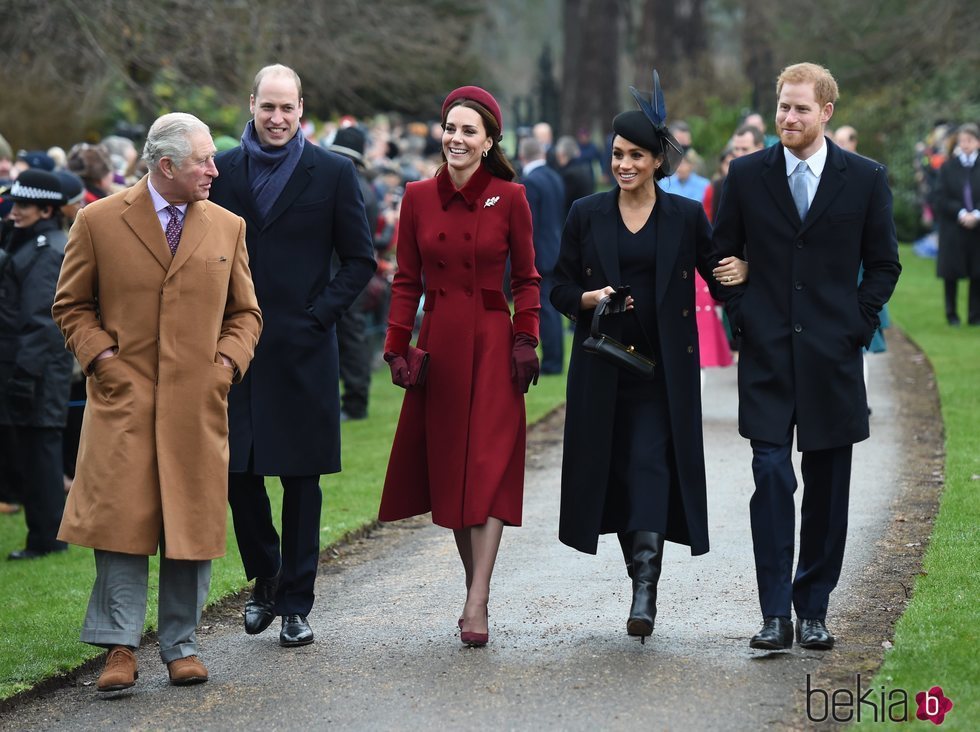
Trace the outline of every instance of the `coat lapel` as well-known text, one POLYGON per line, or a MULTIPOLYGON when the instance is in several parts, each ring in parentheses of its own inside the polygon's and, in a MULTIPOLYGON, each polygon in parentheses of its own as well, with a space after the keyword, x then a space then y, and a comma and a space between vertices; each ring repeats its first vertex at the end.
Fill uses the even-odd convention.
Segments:
POLYGON ((201 201, 189 203, 186 209, 183 228, 178 246, 169 268, 165 281, 170 279, 188 260, 199 246, 207 234, 211 226, 211 220, 206 214, 207 203, 201 201))
POLYGON ((657 186, 657 206, 661 210, 657 211, 656 232, 656 289, 658 305, 662 302, 669 285, 674 266, 680 247, 680 236, 683 224, 679 210, 671 194, 666 194, 657 186))
POLYGON ((154 209, 147 183, 147 177, 145 177, 134 185, 124 198, 129 207, 123 211, 121 218, 165 270, 169 270, 173 258, 170 252, 158 215, 154 209))
POLYGON ((314 166, 314 150, 311 143, 306 143, 296 167, 269 213, 266 219, 261 225, 262 230, 268 229, 276 220, 280 216, 286 211, 312 180, 312 170, 314 166))
POLYGON ((255 200, 248 183, 247 158, 242 148, 238 148, 230 159, 226 175, 230 177, 232 190, 241 205, 238 209, 246 220, 247 226, 258 228, 260 219, 255 200))
POLYGON ((593 210, 591 218, 591 232, 599 261, 607 278, 608 284, 616 287, 622 284, 619 263, 617 235, 618 212, 616 208, 618 200, 618 188, 614 188, 603 197, 597 209, 593 210))
POLYGON ((811 227, 821 216, 843 187, 846 181, 846 159, 840 149, 828 139, 826 143, 828 147, 828 153, 825 165, 814 197, 800 232, 801 233, 811 227))
POLYGON ((799 229, 802 223, 791 194, 785 168, 785 160, 782 144, 776 144, 768 149, 765 156, 762 178, 777 207, 790 223, 795 231, 799 229))

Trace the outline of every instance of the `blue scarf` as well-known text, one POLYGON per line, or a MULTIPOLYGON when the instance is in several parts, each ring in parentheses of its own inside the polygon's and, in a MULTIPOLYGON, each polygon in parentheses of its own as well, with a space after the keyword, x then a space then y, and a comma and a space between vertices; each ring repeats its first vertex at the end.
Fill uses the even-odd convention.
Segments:
POLYGON ((286 145, 279 147, 262 147, 254 127, 254 120, 250 120, 245 127, 241 140, 243 148, 249 159, 248 174, 250 188, 262 219, 266 218, 295 169, 302 154, 305 138, 300 129, 286 145))

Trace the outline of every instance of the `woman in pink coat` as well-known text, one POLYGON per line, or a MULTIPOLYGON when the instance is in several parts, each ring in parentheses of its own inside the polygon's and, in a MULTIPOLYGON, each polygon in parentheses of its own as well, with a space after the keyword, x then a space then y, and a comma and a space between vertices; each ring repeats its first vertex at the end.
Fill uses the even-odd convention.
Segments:
POLYGON ((525 444, 524 394, 538 373, 537 345, 540 277, 535 269, 530 212, 522 186, 511 182, 516 175, 499 146, 503 121, 497 101, 485 90, 470 85, 451 92, 442 108, 443 164, 434 179, 408 184, 402 203, 397 236, 398 273, 394 277, 385 352, 394 383, 407 389, 388 466, 379 518, 387 522, 431 511, 434 523, 452 529, 466 578, 467 596, 459 623, 462 643, 477 647, 488 641, 487 605, 492 572, 504 525, 521 525, 525 444), (424 293, 424 315, 417 346, 431 357, 424 384, 413 386, 416 353, 409 347, 418 304, 424 293), (501 288, 508 256, 511 263, 511 289, 515 300, 513 319, 501 288))

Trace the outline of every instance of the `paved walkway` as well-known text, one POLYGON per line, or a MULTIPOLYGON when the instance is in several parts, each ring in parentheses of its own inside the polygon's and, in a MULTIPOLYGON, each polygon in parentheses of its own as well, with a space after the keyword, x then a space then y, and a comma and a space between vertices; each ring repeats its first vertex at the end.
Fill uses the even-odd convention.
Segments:
MULTIPOLYGON (((597 557, 584 556, 559 544, 556 537, 561 437, 554 428, 536 432, 537 448, 528 466, 524 528, 505 530, 490 603, 491 644, 485 649, 462 649, 455 624, 465 594, 451 534, 420 520, 390 525, 345 549, 340 559, 321 567, 317 603, 310 619, 318 641, 312 646, 287 651, 277 646, 277 625, 259 637, 245 636, 236 624, 218 622, 202 635, 202 652, 212 674, 209 684, 181 689, 170 687, 154 646, 139 651, 141 678, 133 691, 109 700, 94 691, 95 672, 80 679, 82 683, 29 702, 0 721, 0 729, 416 729, 725 729, 794 728, 806 725, 798 708, 799 692, 824 655, 800 650, 770 655, 749 650, 746 642, 759 625, 747 505, 752 489, 749 446, 736 432, 735 369, 710 371, 704 397, 711 553, 695 559, 680 545, 667 544, 656 631, 645 646, 624 634, 631 591, 615 537, 604 537, 597 557)), ((871 359, 872 438, 855 448, 849 539, 843 579, 832 600, 830 626, 846 645, 847 628, 835 622, 880 536, 901 464, 888 353, 871 359)))

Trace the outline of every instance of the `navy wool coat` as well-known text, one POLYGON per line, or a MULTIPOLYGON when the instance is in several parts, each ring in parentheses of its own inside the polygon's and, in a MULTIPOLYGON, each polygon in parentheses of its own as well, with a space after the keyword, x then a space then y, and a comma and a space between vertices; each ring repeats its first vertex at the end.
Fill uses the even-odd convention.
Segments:
POLYGON ((212 185, 210 200, 242 216, 246 221, 246 241, 256 294, 264 317, 264 329, 249 370, 229 394, 230 471, 282 476, 307 476, 340 471, 339 381, 338 352, 335 324, 369 280, 376 267, 371 236, 354 167, 351 161, 307 142, 293 174, 265 220, 260 218, 249 186, 246 155, 241 147, 216 156, 219 175, 212 185), (336 251, 341 266, 332 272, 331 259, 336 251))

